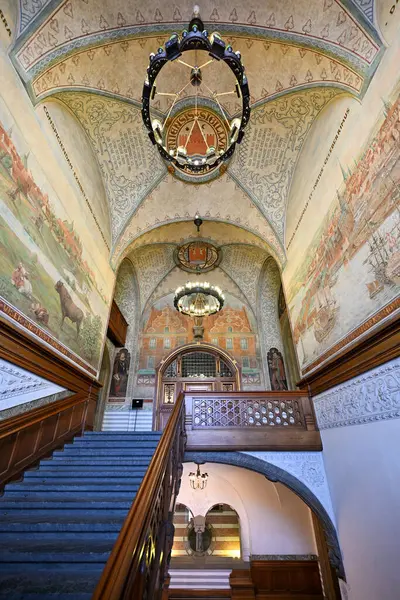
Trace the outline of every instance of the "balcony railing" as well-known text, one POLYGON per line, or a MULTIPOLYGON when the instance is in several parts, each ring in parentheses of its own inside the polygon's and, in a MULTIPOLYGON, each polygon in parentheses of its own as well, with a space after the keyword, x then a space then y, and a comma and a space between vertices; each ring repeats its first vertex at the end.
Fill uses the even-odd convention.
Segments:
POLYGON ((226 393, 202 392, 185 394, 186 414, 186 427, 188 438, 187 450, 247 450, 251 449, 270 450, 320 450, 322 446, 314 415, 311 401, 305 391, 293 392, 232 392, 226 393))

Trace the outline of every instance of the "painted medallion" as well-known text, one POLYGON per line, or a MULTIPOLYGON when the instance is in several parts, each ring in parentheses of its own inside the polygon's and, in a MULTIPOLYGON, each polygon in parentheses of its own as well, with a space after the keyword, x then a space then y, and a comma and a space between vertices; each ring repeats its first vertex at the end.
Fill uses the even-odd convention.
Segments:
MULTIPOLYGON (((227 145, 227 141, 228 131, 225 123, 221 116, 205 107, 192 107, 180 111, 167 122, 165 138, 165 144, 168 151, 175 150, 180 146, 186 148, 188 154, 194 157, 198 156, 200 160, 206 153, 209 148, 214 147, 217 152, 224 151, 227 145)), ((180 170, 185 174, 195 179, 202 178, 214 171, 218 172, 221 167, 213 167, 206 164, 196 176, 183 165, 180 170)))
POLYGON ((187 243, 179 247, 175 253, 175 260, 177 265, 182 269, 189 272, 200 273, 205 273, 215 268, 219 264, 221 256, 220 254, 220 250, 211 244, 199 240, 187 243))

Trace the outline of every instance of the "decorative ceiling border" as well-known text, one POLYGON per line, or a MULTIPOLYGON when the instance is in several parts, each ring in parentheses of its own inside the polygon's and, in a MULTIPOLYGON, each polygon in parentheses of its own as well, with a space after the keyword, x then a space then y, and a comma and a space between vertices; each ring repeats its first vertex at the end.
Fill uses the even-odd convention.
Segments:
MULTIPOLYGON (((32 79, 40 72, 53 63, 65 58, 76 50, 102 45, 106 42, 118 42, 127 39, 159 37, 163 35, 167 36, 176 30, 177 23, 166 22, 162 24, 151 24, 130 26, 83 35, 48 52, 25 70, 18 59, 18 55, 28 38, 31 27, 26 30, 25 34, 16 41, 11 50, 10 54, 17 69, 24 81, 32 79)), ((285 30, 281 30, 252 25, 247 26, 218 22, 218 28, 221 33, 238 37, 254 37, 262 40, 279 41, 296 45, 306 48, 317 49, 329 56, 341 59, 347 64, 351 65, 361 73, 368 75, 374 63, 379 62, 384 45, 376 31, 364 31, 371 43, 376 48, 376 54, 373 60, 369 62, 360 58, 354 53, 345 50, 340 44, 327 41, 324 38, 310 35, 306 37, 295 33, 289 33, 285 30)), ((204 21, 205 25, 216 27, 215 23, 208 21, 204 21)))

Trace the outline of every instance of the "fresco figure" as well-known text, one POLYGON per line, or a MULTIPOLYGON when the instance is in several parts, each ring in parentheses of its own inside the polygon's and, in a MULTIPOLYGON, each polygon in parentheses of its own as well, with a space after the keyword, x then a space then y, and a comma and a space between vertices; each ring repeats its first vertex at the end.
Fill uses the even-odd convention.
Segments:
POLYGON ((117 354, 115 358, 112 378, 109 397, 113 397, 124 398, 126 395, 129 371, 130 361, 130 355, 128 349, 121 349, 117 354))
POLYGON ((29 274, 25 268, 22 262, 20 262, 17 267, 13 271, 11 280, 13 285, 15 286, 20 293, 30 298, 32 297, 32 285, 29 279, 29 274))
POLYGON ((74 303, 69 293, 64 285, 61 281, 58 281, 55 286, 55 289, 58 293, 60 297, 61 309, 62 313, 61 328, 62 329, 64 322, 66 316, 74 323, 76 323, 77 333, 77 337, 79 336, 80 328, 84 315, 83 311, 74 303))
POLYGON ((268 351, 267 358, 270 378, 271 384, 271 390, 282 391, 288 390, 287 379, 286 380, 285 368, 282 355, 277 348, 272 348, 268 351))

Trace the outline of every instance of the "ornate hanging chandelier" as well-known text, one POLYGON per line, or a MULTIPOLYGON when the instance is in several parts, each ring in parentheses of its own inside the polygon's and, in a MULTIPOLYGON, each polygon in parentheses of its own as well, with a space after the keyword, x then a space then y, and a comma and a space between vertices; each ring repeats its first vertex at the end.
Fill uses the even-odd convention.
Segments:
POLYGON ((204 317, 214 314, 220 311, 223 307, 225 298, 220 287, 211 285, 209 282, 197 282, 188 282, 183 286, 177 288, 174 297, 174 305, 176 309, 183 314, 187 315, 194 318, 194 326, 193 330, 195 339, 203 339, 204 328, 202 324, 204 317))
POLYGON ((203 490, 207 485, 208 478, 208 474, 206 473, 201 473, 200 470, 200 466, 197 462, 197 469, 196 473, 194 472, 190 472, 189 475, 190 485, 194 490, 198 489, 203 490))
POLYGON ((194 15, 187 30, 182 31, 181 37, 176 33, 172 34, 164 48, 160 47, 156 54, 151 54, 142 96, 142 117, 152 143, 156 144, 162 157, 182 171, 191 174, 203 174, 213 170, 232 156, 236 143, 240 143, 250 116, 250 97, 248 83, 241 60, 241 54, 225 43, 217 32, 209 34, 205 29, 199 14, 199 8, 194 6, 194 15), (223 105, 227 97, 236 98, 240 110, 231 116, 223 105), (165 68, 165 77, 160 75, 161 81, 156 81, 162 69, 174 61, 174 69, 165 68), (169 127, 176 116, 173 135, 169 133, 169 127), (187 51, 185 61, 180 57, 187 51), (221 71, 221 63, 227 66, 221 71), (223 86, 219 92, 217 86, 223 86), (175 82, 175 90, 171 89, 175 82))

